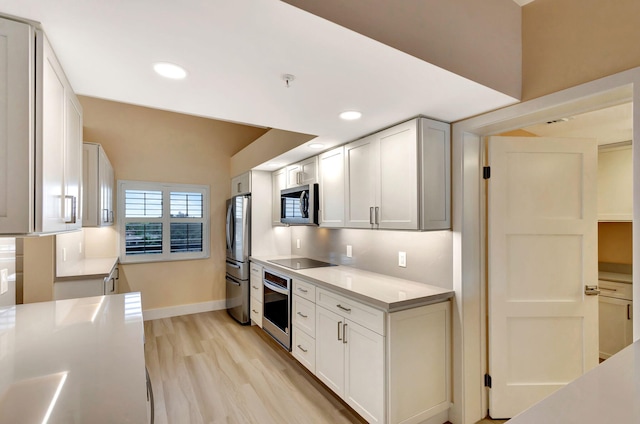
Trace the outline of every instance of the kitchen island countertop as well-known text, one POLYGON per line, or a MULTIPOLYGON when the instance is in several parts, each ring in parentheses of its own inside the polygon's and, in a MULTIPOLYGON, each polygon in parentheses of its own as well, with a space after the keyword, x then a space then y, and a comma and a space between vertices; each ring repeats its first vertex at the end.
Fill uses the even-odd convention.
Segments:
POLYGON ((143 318, 140 293, 128 293, 119 295, 101 296, 36 303, 0 308, 0 412, 0 423, 133 423, 148 423, 145 370, 143 318))
POLYGON ((328 267, 301 269, 292 269, 269 262, 269 260, 290 258, 290 256, 279 256, 277 257, 251 257, 251 261, 258 263, 265 267, 311 282, 320 287, 335 291, 387 312, 393 312, 445 301, 453 297, 453 290, 367 271, 351 267, 339 265, 328 267))

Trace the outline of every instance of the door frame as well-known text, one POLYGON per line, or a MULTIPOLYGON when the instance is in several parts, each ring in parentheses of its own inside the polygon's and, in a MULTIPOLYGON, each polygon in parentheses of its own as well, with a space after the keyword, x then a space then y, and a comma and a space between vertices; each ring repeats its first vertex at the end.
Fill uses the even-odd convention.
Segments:
MULTIPOLYGON (((454 402, 450 411, 450 421, 459 424, 473 424, 486 416, 488 402, 483 377, 486 372, 487 330, 486 292, 487 284, 486 276, 485 185, 482 178, 482 169, 484 158, 484 137, 571 115, 579 114, 628 102, 640 106, 640 67, 534 99, 452 124, 452 219, 453 241, 453 287, 455 294, 453 308, 453 396, 454 402)), ((640 227, 633 226, 633 263, 640 263, 640 227)), ((634 222, 640 222, 640 185, 636 185, 633 192, 634 222)), ((633 112, 633 140, 640 140, 640 107, 634 107, 633 112)), ((640 339, 640 302, 634 302, 634 340, 640 339)), ((640 175, 640 149, 633 147, 633 163, 634 175, 640 175)), ((634 297, 640 298, 640 275, 633 273, 634 297)))

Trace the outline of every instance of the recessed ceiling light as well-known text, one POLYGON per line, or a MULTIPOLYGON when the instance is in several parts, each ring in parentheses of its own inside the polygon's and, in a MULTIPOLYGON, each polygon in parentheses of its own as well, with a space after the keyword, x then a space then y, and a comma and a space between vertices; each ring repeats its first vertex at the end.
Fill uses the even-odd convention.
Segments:
POLYGON ((155 72, 164 77, 172 79, 183 79, 186 77, 187 73, 185 69, 178 65, 166 62, 159 62, 152 65, 155 72))
POLYGON ((318 143, 312 143, 307 146, 313 149, 320 149, 324 148, 324 144, 318 143))
POLYGON ((343 112, 339 115, 341 119, 346 120, 355 120, 359 119, 362 115, 360 112, 356 111, 347 111, 343 112))

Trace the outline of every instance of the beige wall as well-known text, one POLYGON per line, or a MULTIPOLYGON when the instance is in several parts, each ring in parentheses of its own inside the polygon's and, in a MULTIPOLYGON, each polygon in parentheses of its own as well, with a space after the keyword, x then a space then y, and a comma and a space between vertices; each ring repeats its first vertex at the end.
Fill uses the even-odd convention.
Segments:
POLYGON ((243 173, 261 164, 293 149, 310 140, 317 136, 275 129, 270 129, 266 133, 249 145, 240 151, 231 158, 231 176, 234 177, 243 173))
POLYGON ((598 225, 598 261, 602 262, 620 264, 632 264, 632 222, 600 222, 598 225))
POLYGON ((527 100, 640 66, 640 0, 536 0, 522 8, 522 34, 523 76, 522 99, 527 100))
POLYGON ((211 203, 211 258, 204 260, 125 265, 121 267, 123 277, 129 290, 142 292, 144 310, 225 299, 224 272, 225 244, 223 235, 225 203, 230 193, 230 157, 263 134, 267 130, 257 128, 86 97, 79 97, 84 111, 84 140, 102 144, 114 168, 116 179, 202 184, 210 185, 211 203))
POLYGON ((520 98, 521 82, 521 8, 512 0, 432 0, 403 2, 384 0, 322 0, 283 0, 288 3, 445 69, 516 98, 520 98))

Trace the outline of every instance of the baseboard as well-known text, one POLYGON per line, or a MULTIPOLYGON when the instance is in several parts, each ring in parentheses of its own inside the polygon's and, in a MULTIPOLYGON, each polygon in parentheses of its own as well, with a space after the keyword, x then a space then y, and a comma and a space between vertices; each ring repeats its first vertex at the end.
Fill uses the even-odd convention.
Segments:
POLYGON ((198 303, 181 305, 163 308, 158 308, 143 310, 143 317, 144 321, 166 318, 197 313, 213 311, 226 309, 226 300, 219 300, 217 301, 213 301, 198 303))

